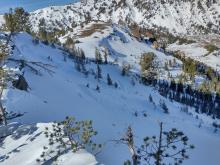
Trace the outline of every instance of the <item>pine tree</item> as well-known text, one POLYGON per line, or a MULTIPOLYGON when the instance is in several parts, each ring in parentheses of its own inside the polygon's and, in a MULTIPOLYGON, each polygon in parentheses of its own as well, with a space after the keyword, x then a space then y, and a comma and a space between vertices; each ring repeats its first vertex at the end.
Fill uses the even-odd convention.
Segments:
POLYGON ((47 127, 46 126, 45 131, 44 133, 46 137, 47 139, 48 137, 48 146, 43 147, 44 151, 42 153, 40 158, 35 161, 39 162, 43 162, 41 163, 43 164, 49 160, 55 160, 61 155, 69 150, 71 150, 74 152, 80 151, 79 150, 88 148, 92 150, 93 151, 99 151, 99 153, 102 146, 101 144, 97 144, 93 141, 93 137, 97 136, 97 131, 94 130, 92 120, 78 121, 73 117, 67 117, 64 121, 52 124, 52 129, 47 127), (51 148, 55 148, 53 150, 49 149, 51 148), (54 147, 48 147, 50 146, 56 146, 54 147))
POLYGON ((66 41, 64 45, 64 47, 70 50, 76 49, 75 48, 75 44, 74 40, 70 37, 67 37, 66 41))
POLYGON ((164 64, 164 68, 167 72, 169 70, 168 65, 168 63, 166 61, 164 64))
POLYGON ((130 70, 131 68, 130 64, 123 64, 122 66, 122 70, 121 75, 124 76, 129 75, 130 70))
POLYGON ((100 67, 97 63, 97 68, 96 77, 98 80, 102 78, 102 72, 100 67))
POLYGON ((5 28, 12 33, 16 32, 15 31, 16 23, 13 16, 13 11, 10 7, 9 13, 7 13, 4 15, 5 23, 5 28))
POLYGON ((107 81, 108 85, 112 85, 112 83, 113 85, 112 80, 109 74, 107 74, 107 81))
POLYGON ((150 137, 145 137, 144 139, 144 143, 137 151, 141 158, 142 159, 147 162, 154 162, 155 165, 167 165, 166 160, 173 160, 173 164, 177 165, 182 164, 184 160, 190 158, 187 154, 187 150, 195 148, 194 147, 194 146, 188 144, 188 137, 184 135, 184 133, 174 128, 169 131, 164 131, 163 124, 161 121, 160 126, 160 130, 159 135, 158 137, 154 136, 150 137))
POLYGON ((16 28, 15 26, 16 31, 21 32, 19 31, 24 31, 28 32, 30 31, 29 27, 30 29, 29 25, 28 20, 29 22, 29 13, 24 10, 23 8, 19 7, 17 8, 15 8, 14 15, 14 19, 16 22, 16 28))
POLYGON ((160 100, 160 106, 164 111, 164 113, 168 114, 169 112, 169 110, 167 106, 164 101, 160 100))
POLYGON ((129 160, 125 161, 124 165, 138 165, 142 163, 158 165, 174 164, 177 165, 181 164, 184 160, 189 158, 188 154, 187 156, 187 151, 194 148, 194 146, 188 144, 189 139, 188 138, 182 131, 178 131, 175 127, 169 131, 164 131, 163 125, 162 121, 160 124, 160 128, 159 135, 157 136, 148 137, 148 136, 143 139, 143 143, 139 148, 135 143, 135 138, 134 140, 135 135, 131 127, 132 126, 129 126, 123 138, 116 140, 117 144, 120 143, 125 144, 128 148, 130 152, 131 156, 131 161, 129 160), (173 163, 170 162, 173 161, 173 163))
POLYGON ((102 64, 102 58, 101 54, 98 49, 99 48, 96 48, 95 55, 95 59, 97 64, 102 64))
POLYGON ((45 41, 43 42, 47 41, 47 31, 45 29, 41 27, 40 29, 39 27, 38 37, 39 35, 40 40, 45 41))
POLYGON ((157 72, 158 64, 156 60, 156 55, 152 52, 148 52, 150 53, 145 53, 141 56, 140 63, 142 74, 142 79, 145 83, 149 83, 151 84, 156 78, 158 73, 157 72))
POLYGON ((118 83, 116 81, 114 84, 115 89, 116 88, 118 88, 118 83))
POLYGON ((18 7, 20 8, 15 8, 14 12, 11 8, 9 11, 9 13, 7 13, 4 15, 5 23, 5 28, 11 32, 11 33, 23 31, 30 32, 30 26, 28 22, 29 22, 29 13, 24 10, 25 9, 18 7))
POLYGON ((108 59, 107 61, 108 55, 108 49, 105 49, 104 54, 104 60, 105 62, 103 63, 108 64, 108 59))
POLYGON ((152 97, 150 93, 149 98, 149 102, 153 103, 154 102, 152 97))
POLYGON ((100 92, 100 88, 97 84, 96 89, 99 93, 100 92))

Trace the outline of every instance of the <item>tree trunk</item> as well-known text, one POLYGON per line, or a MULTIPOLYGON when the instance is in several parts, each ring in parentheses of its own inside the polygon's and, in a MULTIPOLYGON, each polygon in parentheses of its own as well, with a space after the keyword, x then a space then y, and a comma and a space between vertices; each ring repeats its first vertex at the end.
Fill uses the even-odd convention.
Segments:
POLYGON ((7 125, 7 121, 5 113, 5 109, 3 107, 1 98, 2 96, 3 90, 1 87, 0 92, 0 122, 1 122, 5 125, 7 125))
POLYGON ((162 139, 162 138, 163 124, 161 121, 160 125, 160 129, 159 142, 158 149, 156 157, 156 165, 161 165, 161 153, 162 139))
POLYGON ((133 165, 138 165, 138 155, 136 153, 135 146, 134 145, 133 132, 131 127, 129 125, 127 132, 127 141, 129 150, 132 156, 132 161, 133 165))
POLYGON ((138 165, 138 158, 136 154, 135 153, 132 157, 133 165, 138 165))

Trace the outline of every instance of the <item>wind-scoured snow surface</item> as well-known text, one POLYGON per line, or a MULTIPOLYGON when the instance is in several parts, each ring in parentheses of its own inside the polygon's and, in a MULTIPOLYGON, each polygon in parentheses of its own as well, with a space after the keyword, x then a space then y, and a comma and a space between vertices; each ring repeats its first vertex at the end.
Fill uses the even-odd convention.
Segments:
MULTIPOLYGON (((94 127, 98 132, 95 142, 104 144, 102 152, 96 156, 96 160, 100 163, 111 165, 123 164, 124 161, 130 158, 129 152, 126 146, 114 143, 113 141, 122 138, 127 127, 131 125, 135 134, 135 140, 138 145, 142 143, 142 139, 146 136, 158 135, 159 127, 158 125, 159 121, 164 122, 166 130, 173 128, 177 128, 183 131, 190 139, 190 143, 195 145, 196 148, 190 152, 190 159, 184 162, 184 165, 193 165, 197 164, 204 165, 219 165, 220 161, 219 153, 220 143, 219 133, 213 133, 212 121, 209 117, 197 114, 199 119, 195 118, 196 114, 189 107, 190 115, 180 111, 180 104, 167 100, 161 96, 151 87, 140 84, 134 73, 139 73, 140 69, 138 66, 139 59, 142 52, 154 51, 159 60, 167 60, 172 57, 166 55, 153 49, 149 46, 143 43, 138 42, 131 37, 119 28, 115 27, 112 29, 106 29, 103 33, 97 32, 90 36, 79 39, 80 43, 75 46, 83 48, 87 57, 94 58, 95 52, 95 46, 101 50, 104 46, 109 48, 114 54, 110 54, 109 61, 118 61, 118 64, 100 65, 103 78, 98 81, 92 74, 92 69, 96 72, 96 65, 92 63, 86 65, 87 70, 90 70, 90 74, 86 76, 76 70, 73 60, 67 57, 67 53, 57 48, 52 48, 41 43, 37 45, 32 44, 32 37, 24 33, 16 34, 12 39, 15 48, 10 58, 19 59, 24 59, 27 61, 33 61, 51 65, 50 69, 54 72, 50 74, 45 70, 38 68, 41 74, 37 75, 26 67, 22 71, 30 87, 28 92, 21 91, 10 87, 4 91, 4 105, 8 110, 18 112, 25 112, 24 116, 13 120, 29 125, 33 123, 45 123, 62 120, 67 116, 75 116, 78 120, 89 119, 93 120, 94 127), (131 71, 130 76, 121 76, 121 66, 124 62, 129 63, 133 66, 131 71), (169 109, 170 114, 164 114, 158 105, 160 99, 165 101, 169 109), (113 82, 118 82, 118 88, 107 85, 106 76, 109 72, 113 82), (155 106, 147 100, 150 93, 155 102, 155 106), (100 92, 95 90, 98 84, 100 88, 100 92), (146 113, 147 117, 142 116, 146 113), (201 128, 198 127, 201 122, 201 128), (135 111, 137 115, 134 115, 135 111)), ((0 148, 0 152, 3 157, 0 157, 1 163, 9 165, 19 161, 22 164, 35 164, 35 160, 41 153, 43 140, 41 135, 35 137, 34 141, 26 140, 30 136, 35 136, 43 130, 44 124, 37 124, 38 129, 33 133, 22 136, 20 140, 16 140, 11 137, 6 138, 2 143, 0 148), (4 156, 10 156, 5 160, 4 156)), ((18 65, 12 62, 8 62, 6 66, 18 72, 18 65)), ((69 159, 64 156, 62 164, 70 164, 69 159)), ((94 163, 95 159, 90 158, 86 157, 94 163)), ((73 159, 76 155, 67 155, 73 159)))
POLYGON ((165 29, 171 33, 182 34, 205 34, 208 32, 219 33, 220 17, 220 0, 211 1, 201 0, 196 0, 192 2, 191 0, 181 1, 167 0, 169 1, 145 0, 128 0, 124 1, 120 0, 89 0, 85 6, 79 2, 71 5, 56 7, 49 7, 42 9, 36 11, 31 14, 30 20, 33 27, 37 32, 38 28, 37 26, 39 23, 40 19, 45 18, 48 29, 52 29, 57 27, 72 28, 72 23, 79 25, 79 24, 84 22, 87 19, 102 21, 106 22, 111 21, 115 23, 122 21, 129 23, 136 23, 141 26, 145 28, 149 28, 160 27, 161 31, 165 29))

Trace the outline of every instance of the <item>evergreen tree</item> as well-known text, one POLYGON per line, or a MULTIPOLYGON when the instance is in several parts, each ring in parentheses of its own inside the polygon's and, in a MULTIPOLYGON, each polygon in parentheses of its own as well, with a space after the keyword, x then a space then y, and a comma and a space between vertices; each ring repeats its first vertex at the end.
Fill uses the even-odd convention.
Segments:
POLYGON ((160 100, 160 106, 164 111, 164 113, 168 114, 169 112, 169 110, 167 106, 164 101, 160 100))
POLYGON ((166 61, 164 64, 164 68, 167 72, 169 70, 168 65, 168 63, 166 61))
POLYGON ((96 89, 99 93, 100 92, 100 88, 97 84, 96 89))
POLYGON ((98 80, 102 78, 102 73, 101 69, 99 65, 97 65, 97 68, 96 77, 98 80))
POLYGON ((11 8, 9 11, 9 13, 7 13, 4 15, 5 23, 5 28, 12 33, 17 32, 23 31, 30 32, 30 26, 28 22, 29 20, 29 13, 27 12, 22 8, 15 8, 14 12, 11 8))
POLYGON ((47 31, 43 28, 42 27, 40 28, 39 29, 38 35, 41 40, 45 42, 46 40, 47 42, 47 31))
POLYGON ((12 33, 16 32, 15 31, 16 23, 14 19, 13 12, 13 11, 10 7, 9 13, 7 13, 4 15, 5 23, 5 28, 12 33))
POLYGON ((129 75, 129 74, 131 67, 129 64, 123 64, 122 66, 122 70, 121 74, 122 76, 129 75))
POLYGON ((112 83, 113 85, 112 80, 109 74, 107 74, 107 81, 108 85, 112 85, 112 83))
POLYGON ((142 74, 142 80, 146 83, 150 83, 150 84, 156 79, 157 75, 157 71, 158 65, 156 61, 156 55, 152 52, 148 52, 150 53, 145 53, 141 56, 140 63, 142 74))
POLYGON ((102 58, 101 54, 98 49, 99 48, 96 48, 95 55, 95 59, 97 64, 102 64, 102 58))
POLYGON ((149 98, 149 102, 153 103, 154 102, 152 97, 150 93, 149 98))
POLYGON ((66 117, 65 121, 55 123, 52 125, 52 129, 46 127, 46 129, 44 133, 49 142, 48 141, 48 146, 44 146, 44 150, 41 155, 41 158, 36 160, 39 162, 42 162, 43 164, 49 160, 55 160, 61 155, 69 150, 76 152, 82 149, 90 148, 94 151, 98 151, 100 150, 102 146, 101 144, 97 144, 93 141, 93 137, 97 135, 97 131, 94 130, 91 120, 79 121, 78 121, 73 117, 66 117), (53 151, 51 150, 49 146, 55 146, 53 151))
POLYGON ((66 41, 64 45, 64 47, 70 50, 75 49, 75 42, 74 41, 71 37, 67 37, 66 41))
POLYGON ((150 162, 155 164, 156 165, 162 165, 170 164, 165 160, 171 159, 169 160, 173 160, 173 164, 177 165, 182 164, 184 160, 190 158, 187 154, 187 150, 195 148, 194 147, 194 146, 188 144, 188 137, 184 135, 184 133, 174 128, 169 131, 168 132, 164 131, 163 124, 161 121, 160 126, 160 130, 159 135, 158 137, 154 136, 150 137, 145 137, 144 139, 144 143, 138 150, 138 155, 140 155, 140 158, 147 162, 150 162))
POLYGON ((115 89, 116 88, 118 88, 118 83, 116 81, 114 84, 115 89))
POLYGON ((157 136, 148 137, 148 136, 144 138, 143 143, 140 147, 136 146, 134 137, 135 137, 134 133, 131 127, 132 126, 129 126, 124 136, 124 137, 119 140, 116 140, 117 143, 121 143, 126 145, 128 148, 130 152, 131 156, 131 161, 129 160, 125 161, 124 165, 136 165, 141 164, 141 162, 149 164, 160 165, 166 165, 171 164, 171 161, 176 165, 182 164, 184 160, 189 158, 188 154, 187 156, 187 151, 194 148, 194 146, 188 144, 188 138, 182 131, 178 131, 175 127, 169 131, 164 131, 163 125, 162 121, 160 124, 160 128, 159 135, 157 136))
POLYGON ((29 22, 28 18, 29 20, 29 13, 24 10, 23 8, 19 7, 17 8, 15 8, 14 15, 14 19, 16 22, 16 28, 15 26, 16 31, 25 31, 29 32, 30 31, 29 27, 30 29, 29 25, 28 20, 29 22))
POLYGON ((108 59, 107 61, 108 55, 108 49, 105 49, 104 54, 104 63, 107 64, 108 64, 108 59))

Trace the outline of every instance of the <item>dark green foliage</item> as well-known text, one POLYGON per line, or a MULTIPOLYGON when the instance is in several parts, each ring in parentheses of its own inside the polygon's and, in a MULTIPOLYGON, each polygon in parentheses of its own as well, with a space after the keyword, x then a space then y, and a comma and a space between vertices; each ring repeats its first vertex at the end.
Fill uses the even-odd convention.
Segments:
POLYGON ((16 32, 24 31, 29 32, 30 32, 30 27, 28 21, 29 17, 29 13, 24 10, 25 9, 18 7, 20 8, 15 8, 15 10, 10 9, 9 13, 6 13, 4 16, 5 22, 5 26, 6 30, 10 31, 11 33, 16 32))
POLYGON ((141 57, 140 62, 142 74, 142 79, 144 83, 152 83, 156 78, 158 73, 157 72, 158 65, 156 59, 156 55, 152 52, 148 52, 150 53, 144 53, 141 57))
POLYGON ((72 49, 75 47, 75 42, 74 41, 71 37, 67 37, 67 39, 64 45, 65 48, 72 49))
POLYGON ((160 107, 163 109, 164 113, 168 114, 169 112, 169 110, 167 106, 164 101, 160 100, 160 107))
POLYGON ((101 54, 98 49, 99 48, 96 48, 95 55, 95 59, 97 64, 102 64, 102 58, 101 54))
POLYGON ((141 57, 140 63, 141 67, 141 71, 144 72, 149 70, 153 68, 154 68, 154 63, 153 63, 155 59, 156 55, 152 52, 148 52, 150 53, 144 53, 141 57))
POLYGON ((218 47, 212 44, 208 44, 207 46, 206 44, 204 48, 209 52, 207 53, 211 53, 219 49, 218 47))
POLYGON ((212 124, 214 128, 214 133, 216 133, 220 127, 220 124, 215 123, 217 122, 212 122, 214 123, 212 124))
POLYGON ((126 165, 132 165, 145 164, 164 165, 173 164, 177 165, 181 164, 184 160, 189 158, 187 151, 194 148, 194 146, 188 144, 189 139, 188 138, 182 131, 178 131, 175 127, 169 131, 164 131, 163 124, 164 123, 160 123, 160 128, 159 135, 157 136, 148 137, 148 136, 143 139, 143 144, 139 147, 135 144, 135 140, 134 138, 135 136, 131 127, 132 126, 129 126, 126 132, 124 137, 119 140, 116 140, 117 143, 121 143, 127 145, 131 155, 131 160, 128 160, 123 163, 126 165))
POLYGON ((115 88, 118 88, 118 83, 116 81, 114 84, 115 88))
POLYGON ((107 64, 108 64, 108 49, 105 49, 104 54, 104 63, 107 64))
POLYGON ((42 41, 45 42, 55 43, 59 45, 61 43, 58 40, 59 35, 60 36, 61 36, 65 35, 63 34, 63 30, 56 29, 48 30, 47 27, 46 23, 44 18, 43 18, 39 20, 39 29, 38 34, 33 34, 39 37, 38 38, 42 41))
POLYGON ((129 64, 123 64, 122 69, 121 75, 124 76, 126 76, 127 75, 128 77, 131 67, 129 64))
POLYGON ((102 77, 102 71, 99 65, 97 63, 97 68, 96 77, 98 80, 99 82, 99 79, 103 78, 102 77))
POLYGON ((169 70, 168 63, 166 61, 164 64, 164 68, 167 72, 169 70))
MULTIPOLYGON (((3 90, 7 87, 7 83, 13 79, 11 74, 10 73, 7 69, 3 67, 4 63, 6 58, 9 54, 9 51, 8 46, 6 41, 6 44, 2 43, 0 43, 0 63, 3 64, 3 65, 0 66, 0 124, 8 125, 7 124, 7 115, 6 117, 7 113, 6 110, 3 106, 1 98, 2 98, 3 90)), ((10 34, 7 38, 8 42, 10 39, 10 34)))
POLYGON ((108 85, 113 85, 112 80, 109 74, 107 74, 107 81, 108 85))
POLYGON ((150 137, 145 137, 143 141, 144 143, 138 150, 137 152, 141 159, 145 162, 150 162, 156 165, 160 165, 173 164, 177 165, 182 164, 184 160, 189 158, 187 151, 194 148, 194 146, 188 144, 188 137, 184 135, 184 133, 174 128, 167 132, 163 130, 163 123, 160 123, 160 130, 159 135, 158 137, 154 136, 150 137))
POLYGON ((96 91, 100 92, 100 88, 97 84, 96 89, 96 91))
POLYGON ((38 34, 39 38, 43 41, 47 41, 47 32, 44 28, 40 28, 38 34))
POLYGON ((93 151, 97 150, 96 151, 101 149, 102 145, 94 143, 93 138, 93 137, 97 135, 97 131, 94 130, 91 120, 79 121, 78 121, 73 117, 65 117, 67 118, 63 121, 55 123, 52 125, 52 129, 47 127, 44 133, 46 137, 49 141, 48 146, 44 146, 44 151, 41 155, 41 158, 36 160, 39 162, 39 161, 44 162, 48 160, 49 159, 55 160, 61 155, 69 150, 73 150, 71 151, 76 152, 82 149, 90 149, 93 151))
POLYGON ((195 43, 195 41, 184 38, 179 38, 181 37, 177 38, 179 42, 178 42, 180 45, 185 44, 190 44, 195 43))
POLYGON ((152 104, 153 100, 153 99, 151 95, 149 95, 149 102, 151 102, 152 104))

